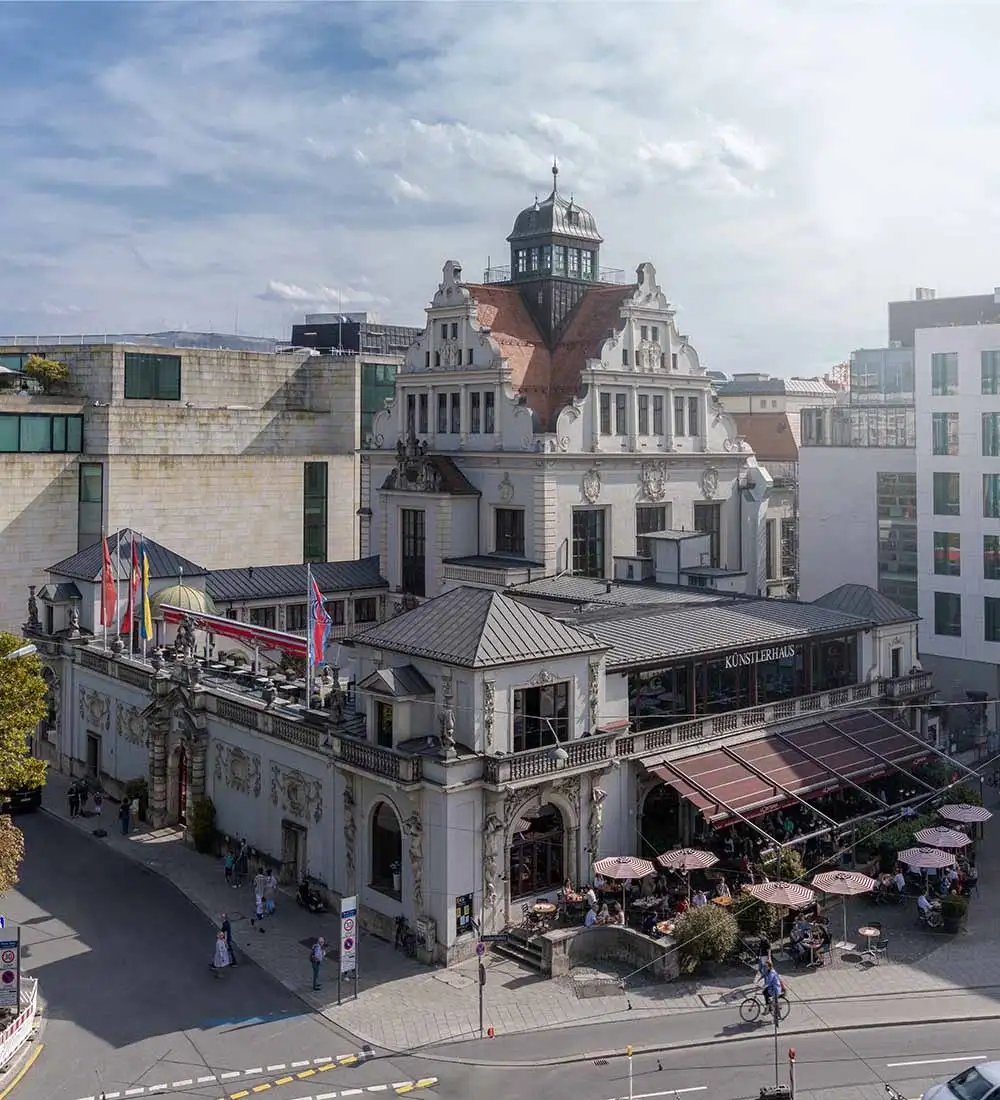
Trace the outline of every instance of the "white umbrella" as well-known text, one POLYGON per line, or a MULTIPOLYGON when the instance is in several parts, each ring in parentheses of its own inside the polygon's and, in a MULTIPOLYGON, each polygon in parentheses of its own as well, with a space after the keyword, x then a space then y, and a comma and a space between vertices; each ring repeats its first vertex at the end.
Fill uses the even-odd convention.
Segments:
POLYGON ((938 814, 946 820, 962 823, 982 823, 992 819, 993 813, 984 807, 967 804, 952 804, 943 806, 938 809, 938 814))
POLYGON ((934 847, 918 847, 900 851, 897 856, 898 860, 913 869, 918 870, 936 869, 951 866, 956 862, 953 854, 934 847))
POLYGON ((644 878, 654 873, 655 869, 650 861, 636 857, 627 856, 605 857, 595 862, 594 866, 595 872, 606 878, 622 881, 623 901, 623 909, 626 903, 624 880, 644 878))
POLYGON ((679 848, 662 854, 656 857, 655 862, 665 869, 677 871, 683 873, 687 880, 688 901, 690 902, 691 890, 690 872, 694 870, 703 869, 713 866, 719 862, 719 858, 709 851, 692 848, 679 848))
MULTIPOLYGON (((845 897, 869 893, 877 886, 876 880, 859 872, 831 871, 815 875, 812 881, 813 887, 825 893, 840 895, 845 897)), ((844 932, 844 941, 847 942, 847 904, 846 899, 843 906, 844 932)))
POLYGON ((936 826, 923 829, 915 833, 915 838, 920 844, 945 849, 953 849, 962 848, 972 843, 971 838, 960 831, 943 826, 936 826))
POLYGON ((768 904, 794 909, 799 909, 814 901, 816 893, 808 887, 795 883, 776 881, 748 885, 743 888, 745 892, 768 904))

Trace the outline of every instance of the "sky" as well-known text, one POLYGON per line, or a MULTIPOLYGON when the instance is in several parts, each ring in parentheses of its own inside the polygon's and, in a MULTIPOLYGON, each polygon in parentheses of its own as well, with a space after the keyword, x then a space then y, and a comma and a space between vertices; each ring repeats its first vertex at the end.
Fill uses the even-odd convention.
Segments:
POLYGON ((373 310, 383 322, 420 325, 446 259, 456 259, 472 281, 487 264, 507 263, 507 236, 518 211, 551 189, 551 157, 560 158, 560 189, 594 212, 603 238, 602 265, 630 271, 650 259, 686 333, 709 369, 812 375, 886 339, 886 303, 932 286, 939 295, 985 293, 1000 283, 1000 103, 993 80, 1000 4, 791 2, 589 3, 136 3, 0 4, 0 164, 0 336, 193 329, 285 337, 305 312, 373 310))

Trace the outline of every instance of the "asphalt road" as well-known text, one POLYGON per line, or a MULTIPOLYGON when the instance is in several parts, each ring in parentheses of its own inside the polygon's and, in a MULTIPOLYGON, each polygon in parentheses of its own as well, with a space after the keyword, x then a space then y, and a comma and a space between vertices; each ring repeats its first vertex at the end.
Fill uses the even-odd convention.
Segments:
MULTIPOLYGON (((932 1084, 945 1080, 976 1060, 1000 1056, 1000 1036, 995 1021, 961 1022, 952 1024, 912 1025, 800 1036, 791 1042, 779 1036, 779 1083, 788 1084, 788 1046, 796 1047, 796 1093, 798 1100, 885 1100, 884 1083, 889 1083, 908 1099, 917 1097, 932 1084)), ((772 1031, 756 1039, 717 1043, 693 1049, 633 1057, 632 1094, 635 1100, 677 1096, 709 1100, 756 1100, 762 1087, 775 1085, 775 1050, 772 1031)), ((622 1100, 629 1096, 628 1059, 621 1055, 598 1065, 592 1061, 552 1067, 440 1067, 441 1082, 435 1089, 442 1100, 461 1100, 479 1096, 544 1097, 548 1100, 622 1100)), ((666 1040, 671 1021, 660 1021, 666 1040)), ((559 1037, 573 1030, 554 1033, 553 1042, 558 1047, 559 1037)))
POLYGON ((26 854, 19 886, 2 900, 8 926, 21 925, 24 969, 39 978, 46 1007, 44 1050, 12 1095, 12 1100, 67 1100, 116 1093, 137 1100, 159 1084, 175 1099, 218 1097, 268 1081, 294 1078, 271 1094, 283 1100, 406 1081, 431 1075, 426 1066, 411 1059, 375 1059, 322 1071, 316 1061, 357 1054, 356 1044, 248 960, 219 979, 208 969, 216 931, 203 915, 166 881, 45 813, 18 818, 25 834, 26 854))

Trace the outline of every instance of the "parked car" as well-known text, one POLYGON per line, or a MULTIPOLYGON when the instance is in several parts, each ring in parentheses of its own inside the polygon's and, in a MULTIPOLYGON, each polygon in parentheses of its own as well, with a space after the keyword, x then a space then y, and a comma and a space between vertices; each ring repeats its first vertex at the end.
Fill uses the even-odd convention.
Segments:
POLYGON ((42 786, 22 788, 0 792, 0 814, 9 815, 19 813, 36 811, 42 805, 42 786))
POLYGON ((988 1061, 971 1067, 963 1071, 946 1083, 933 1086, 923 1094, 922 1100, 1000 1100, 1000 1061, 988 1061))

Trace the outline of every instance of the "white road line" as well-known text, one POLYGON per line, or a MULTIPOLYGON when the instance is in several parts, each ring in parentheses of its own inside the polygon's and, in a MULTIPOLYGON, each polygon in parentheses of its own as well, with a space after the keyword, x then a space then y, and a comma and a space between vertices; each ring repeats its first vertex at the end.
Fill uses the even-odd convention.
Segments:
POLYGON ((986 1055, 966 1055, 959 1057, 946 1057, 923 1060, 908 1061, 893 1063, 887 1063, 887 1068, 898 1068, 937 1064, 942 1064, 956 1062, 970 1062, 986 1060, 986 1055))
POLYGON ((218 1080, 227 1080, 235 1078, 241 1076, 240 1071, 230 1071, 222 1073, 218 1076, 218 1080))
MULTIPOLYGON (((703 1091, 707 1091, 707 1086, 698 1086, 672 1090, 668 1090, 643 1094, 634 1094, 631 1100, 652 1100, 659 1097, 674 1096, 703 1091)), ((620 1100, 620 1098, 611 1098, 611 1100, 620 1100)))
POLYGON ((168 1083, 160 1083, 155 1085, 148 1087, 148 1092, 152 1093, 156 1093, 168 1090, 168 1083))
POLYGON ((118 1100, 121 1094, 121 1093, 116 1091, 114 1092, 107 1092, 103 1093, 105 1100, 118 1100))
POLYGON ((215 1082, 218 1078, 214 1075, 207 1075, 205 1076, 198 1077, 196 1083, 201 1084, 215 1082))
POLYGON ((188 1086, 194 1084, 193 1079, 186 1079, 170 1083, 171 1089, 177 1089, 188 1086))
POLYGON ((383 1084, 379 1085, 368 1086, 367 1089, 368 1092, 379 1092, 387 1090, 389 1086, 383 1084))
POLYGON ((350 1089, 344 1090, 340 1093, 340 1097, 344 1097, 360 1095, 363 1093, 364 1089, 350 1089))
POLYGON ((286 1069, 286 1063, 270 1065, 266 1067, 267 1072, 274 1072, 286 1069))
POLYGON ((310 1060, 305 1060, 291 1062, 289 1067, 295 1069, 309 1066, 311 1064, 310 1060))
POLYGON ((264 1073, 263 1067, 257 1067, 243 1070, 243 1075, 258 1075, 264 1073))
POLYGON ((334 1100, 337 1096, 337 1092, 328 1092, 330 1093, 317 1094, 315 1100, 334 1100))
POLYGON ((135 1096, 143 1094, 145 1091, 145 1087, 137 1087, 125 1091, 124 1096, 127 1097, 135 1096))
POLYGON ((394 1089, 397 1089, 409 1085, 413 1083, 412 1081, 406 1081, 402 1082, 393 1083, 391 1087, 394 1089))
POLYGON ((312 1064, 318 1065, 325 1064, 335 1060, 334 1058, 327 1056, 314 1059, 312 1064))

